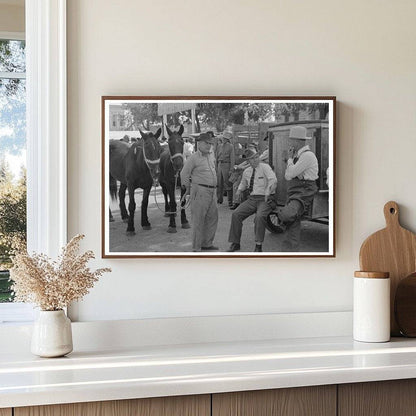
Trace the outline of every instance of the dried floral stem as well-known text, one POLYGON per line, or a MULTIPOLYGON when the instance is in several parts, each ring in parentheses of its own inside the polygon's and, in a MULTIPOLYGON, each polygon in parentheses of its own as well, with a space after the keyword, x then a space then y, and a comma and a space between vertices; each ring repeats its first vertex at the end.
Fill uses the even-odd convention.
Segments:
POLYGON ((30 256, 26 250, 17 253, 13 259, 13 266, 10 272, 10 278, 14 282, 12 287, 15 293, 15 301, 34 303, 43 310, 58 310, 67 306, 73 301, 78 300, 85 296, 103 273, 110 272, 111 268, 103 268, 92 271, 87 267, 88 261, 94 258, 93 251, 88 251, 78 256, 80 242, 85 235, 76 235, 63 249, 56 262, 45 255, 34 253, 30 256))

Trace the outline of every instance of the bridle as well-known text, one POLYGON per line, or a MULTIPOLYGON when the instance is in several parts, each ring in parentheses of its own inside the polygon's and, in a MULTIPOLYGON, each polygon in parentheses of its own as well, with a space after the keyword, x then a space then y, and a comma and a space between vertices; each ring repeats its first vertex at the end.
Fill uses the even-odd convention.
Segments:
POLYGON ((143 143, 143 147, 142 149, 143 153, 143 157, 147 167, 148 167, 150 175, 152 173, 150 165, 154 165, 159 164, 160 160, 160 158, 152 160, 153 159, 148 159, 146 156, 145 147, 145 143, 143 143))
POLYGON ((170 155, 170 159, 173 164, 174 159, 179 157, 182 158, 183 161, 184 159, 183 153, 178 153, 180 152, 173 154, 175 155, 170 155))
MULTIPOLYGON (((175 153, 172 155, 170 151, 170 146, 169 148, 170 160, 173 168, 174 168, 173 163, 175 159, 180 157, 182 160, 182 165, 184 161, 183 151, 182 153, 180 152, 175 153)), ((177 170, 175 173, 175 176, 177 176, 179 172, 177 170)), ((177 140, 176 138, 175 141, 177 140)))

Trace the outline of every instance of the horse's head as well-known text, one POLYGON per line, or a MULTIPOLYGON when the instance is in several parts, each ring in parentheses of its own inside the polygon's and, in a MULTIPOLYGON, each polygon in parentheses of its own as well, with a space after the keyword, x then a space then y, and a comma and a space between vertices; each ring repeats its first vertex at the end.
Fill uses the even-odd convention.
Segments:
POLYGON ((182 170, 184 162, 183 154, 184 146, 184 142, 182 136, 184 129, 183 125, 181 125, 178 131, 171 131, 167 125, 166 128, 169 137, 168 142, 169 149, 171 162, 174 170, 175 174, 179 173, 182 170))
POLYGON ((142 137, 143 143, 143 156, 146 164, 154 181, 158 180, 159 172, 159 164, 161 151, 161 147, 159 143, 158 139, 161 133, 161 129, 160 127, 154 135, 152 132, 146 133, 139 131, 142 137))

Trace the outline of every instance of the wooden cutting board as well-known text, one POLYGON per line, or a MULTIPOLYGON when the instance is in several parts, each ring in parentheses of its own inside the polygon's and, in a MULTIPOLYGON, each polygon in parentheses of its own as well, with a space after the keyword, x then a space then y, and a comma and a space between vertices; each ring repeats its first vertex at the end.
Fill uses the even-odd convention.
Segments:
POLYGON ((394 303, 396 291, 399 282, 410 274, 416 271, 416 235, 400 226, 399 218, 399 207, 396 202, 390 201, 385 204, 384 209, 384 214, 386 222, 386 228, 378 231, 367 238, 362 244, 359 257, 361 271, 378 271, 390 273, 391 286, 390 303, 391 308, 390 312, 391 320, 391 335, 396 336, 400 335, 400 331, 395 319, 394 312, 394 303))

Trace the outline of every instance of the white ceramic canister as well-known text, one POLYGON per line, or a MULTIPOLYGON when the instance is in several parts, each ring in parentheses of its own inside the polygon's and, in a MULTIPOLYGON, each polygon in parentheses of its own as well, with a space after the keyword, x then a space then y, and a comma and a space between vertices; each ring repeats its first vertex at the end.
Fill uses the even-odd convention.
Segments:
POLYGON ((354 273, 354 277, 353 314, 353 336, 354 340, 364 342, 386 342, 390 340, 390 280, 388 272, 368 272, 358 271, 354 273))

